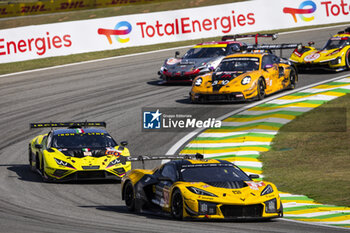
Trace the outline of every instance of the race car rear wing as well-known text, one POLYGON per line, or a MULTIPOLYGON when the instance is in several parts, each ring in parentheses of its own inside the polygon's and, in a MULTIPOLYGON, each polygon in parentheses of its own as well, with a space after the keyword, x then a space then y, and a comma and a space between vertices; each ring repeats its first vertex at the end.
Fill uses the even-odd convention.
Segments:
POLYGON ((67 127, 71 128, 90 127, 102 127, 106 128, 106 122, 90 122, 86 121, 84 122, 59 122, 41 123, 30 123, 30 128, 58 128, 58 127, 62 128, 67 127))
POLYGON ((199 159, 204 159, 204 155, 198 153, 194 155, 175 156, 147 156, 129 157, 120 156, 120 161, 123 165, 124 164, 128 161, 133 162, 137 161, 141 161, 144 168, 144 162, 148 160, 164 160, 189 159, 196 159, 201 160, 199 159))
POLYGON ((258 45, 260 44, 252 45, 248 45, 242 48, 243 52, 244 51, 252 52, 261 50, 263 51, 280 50, 280 57, 282 57, 282 50, 289 49, 301 49, 302 47, 302 43, 286 43, 282 44, 266 44, 258 45))
POLYGON ((303 45, 300 43, 286 43, 284 44, 264 44, 258 45, 260 44, 254 45, 249 45, 245 48, 248 50, 275 50, 290 49, 294 49, 299 47, 303 45))
POLYGON ((258 44, 258 38, 261 37, 271 37, 273 41, 274 40, 277 39, 278 35, 276 34, 262 34, 256 33, 258 34, 254 34, 238 35, 240 34, 233 35, 229 35, 222 37, 222 41, 232 40, 236 41, 239 38, 255 38, 255 44, 258 44))

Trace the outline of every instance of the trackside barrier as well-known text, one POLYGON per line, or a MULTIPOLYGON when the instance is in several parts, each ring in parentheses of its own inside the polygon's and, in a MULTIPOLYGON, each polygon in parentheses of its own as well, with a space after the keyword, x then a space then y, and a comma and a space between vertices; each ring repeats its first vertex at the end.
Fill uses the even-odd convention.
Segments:
MULTIPOLYGON (((270 0, 268 5, 265 0, 252 0, 242 2, 170 11, 129 15, 41 25, 0 30, 0 63, 5 63, 58 56, 108 50, 131 47, 198 39, 202 39, 230 35, 248 33, 266 30, 273 30, 336 23, 349 22, 350 0, 270 0)), ((296 43, 301 41, 292 41, 296 43)))
POLYGON ((50 1, 41 1, 25 3, 6 4, 0 4, 0 18, 14 17, 19 16, 35 15, 59 12, 64 12, 90 9, 101 8, 116 7, 129 5, 140 4, 154 3, 159 2, 170 1, 172 0, 54 0, 50 1))

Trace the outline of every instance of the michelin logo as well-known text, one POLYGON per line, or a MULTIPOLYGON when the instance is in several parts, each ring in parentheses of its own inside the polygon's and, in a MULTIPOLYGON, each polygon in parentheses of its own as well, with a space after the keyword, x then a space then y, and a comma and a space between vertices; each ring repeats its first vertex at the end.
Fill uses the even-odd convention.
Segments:
POLYGON ((159 110, 158 108, 156 112, 147 111, 143 112, 143 128, 146 129, 160 129, 161 127, 161 117, 162 113, 159 112, 159 110))

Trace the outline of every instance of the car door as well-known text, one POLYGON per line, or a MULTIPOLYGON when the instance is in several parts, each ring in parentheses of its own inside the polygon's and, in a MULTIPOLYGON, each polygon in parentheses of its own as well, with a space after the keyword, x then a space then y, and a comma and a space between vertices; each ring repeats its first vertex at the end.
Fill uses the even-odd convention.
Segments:
POLYGON ((162 207, 169 207, 170 193, 170 189, 173 183, 177 181, 178 180, 178 176, 175 164, 170 162, 166 164, 161 168, 160 172, 160 176, 158 177, 159 181, 155 186, 155 199, 156 197, 155 203, 162 207))
POLYGON ((262 60, 262 64, 264 76, 266 83, 266 93, 269 94, 279 90, 280 83, 279 76, 280 78, 280 73, 281 71, 279 65, 279 59, 277 56, 270 54, 263 56, 262 60))

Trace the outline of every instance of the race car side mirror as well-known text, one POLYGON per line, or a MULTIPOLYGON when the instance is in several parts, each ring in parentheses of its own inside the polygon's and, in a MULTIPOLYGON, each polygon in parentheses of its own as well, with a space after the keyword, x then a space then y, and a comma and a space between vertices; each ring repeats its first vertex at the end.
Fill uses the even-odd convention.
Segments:
POLYGON ((315 42, 311 41, 307 43, 309 44, 307 45, 311 46, 315 44, 315 42))
POLYGON ((126 146, 128 145, 128 142, 126 141, 121 141, 120 144, 125 147, 126 146))
POLYGON ((259 178, 259 175, 255 174, 250 174, 249 177, 251 179, 255 179, 259 178))
POLYGON ((40 149, 42 149, 43 146, 40 144, 35 144, 35 148, 40 149))
POLYGON ((177 50, 175 53, 175 58, 178 58, 176 57, 180 55, 180 54, 179 50, 178 52, 177 50))
POLYGON ((274 67, 272 66, 274 65, 268 64, 264 66, 263 69, 266 70, 274 67))

